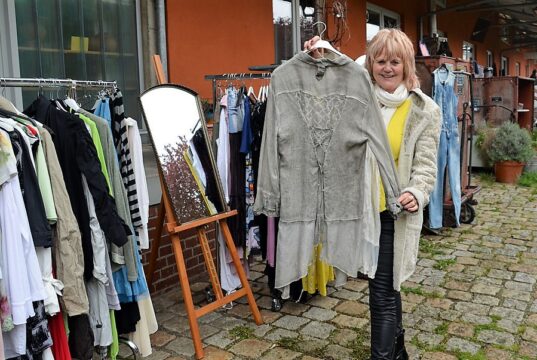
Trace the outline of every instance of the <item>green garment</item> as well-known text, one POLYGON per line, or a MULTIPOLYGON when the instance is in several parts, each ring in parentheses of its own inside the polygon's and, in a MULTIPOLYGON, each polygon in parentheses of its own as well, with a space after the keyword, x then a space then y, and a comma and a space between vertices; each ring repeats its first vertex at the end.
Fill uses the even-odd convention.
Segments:
POLYGON ((35 157, 36 171, 39 187, 43 201, 47 218, 50 224, 54 224, 57 222, 58 218, 55 207, 52 190, 51 182, 50 178, 47 164, 45 159, 45 155, 43 149, 42 140, 40 139, 35 157))
POLYGON ((109 355, 111 359, 112 360, 116 360, 117 357, 119 353, 119 340, 115 319, 115 312, 114 310, 110 310, 110 319, 112 331, 112 343, 110 346, 109 355))
POLYGON ((98 157, 101 165, 101 168, 106 180, 110 195, 113 196, 112 188, 111 187, 108 172, 105 161, 101 142, 99 133, 95 122, 90 119, 84 115, 78 114, 81 120, 83 120, 87 126, 89 126, 92 139, 96 148, 98 157))

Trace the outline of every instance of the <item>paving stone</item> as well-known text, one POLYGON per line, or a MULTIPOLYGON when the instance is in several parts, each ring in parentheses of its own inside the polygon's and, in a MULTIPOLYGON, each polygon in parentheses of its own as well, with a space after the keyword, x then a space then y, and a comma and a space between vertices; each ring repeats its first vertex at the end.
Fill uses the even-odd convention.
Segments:
POLYGON ((433 348, 437 346, 444 340, 444 336, 436 334, 426 333, 422 333, 417 336, 417 339, 420 343, 425 345, 430 348, 433 348))
POLYGON ((275 326, 289 330, 296 330, 304 325, 309 322, 309 320, 304 318, 291 315, 286 315, 281 318, 275 321, 273 324, 275 326))
POLYGON ((521 272, 517 272, 515 275, 514 280, 520 282, 532 284, 535 284, 536 280, 535 276, 532 274, 525 273, 521 272))
POLYGON ((195 352, 192 340, 186 337, 178 337, 169 343, 165 348, 165 349, 170 350, 180 355, 190 356, 194 356, 195 352))
POLYGON ((477 340, 490 344, 494 344, 509 347, 515 344, 515 339, 513 335, 505 332, 501 332, 493 330, 481 330, 477 335, 477 340))
POLYGON ((260 310, 261 315, 264 322, 264 323, 269 324, 273 323, 276 320, 283 316, 283 315, 277 312, 275 312, 268 310, 263 310, 260 310))
MULTIPOLYGON (((170 356, 172 357, 167 357, 166 360, 187 360, 187 358, 182 356, 170 356)), ((204 358, 205 359, 207 359, 206 355, 204 358)), ((145 358, 143 359, 147 359, 149 358, 145 358)))
POLYGON ((295 338, 299 336, 299 333, 296 331, 292 331, 278 328, 265 335, 265 339, 268 340, 275 342, 283 338, 295 338))
POLYGON ((312 321, 303 327, 300 331, 300 333, 309 336, 322 339, 327 339, 330 335, 332 331, 336 329, 334 326, 326 323, 316 321, 312 321))
POLYGON ((431 318, 422 318, 416 323, 416 327, 421 330, 424 331, 428 332, 432 332, 438 327, 444 323, 443 321, 438 320, 431 318))
POLYGON ((513 355, 510 352, 496 348, 490 346, 486 348, 485 353, 486 359, 494 359, 509 360, 513 359, 513 355))
POLYGON ((522 291, 528 291, 528 292, 532 291, 533 287, 533 285, 528 283, 523 283, 515 281, 507 281, 504 286, 507 289, 522 291))
POLYGON ((266 324, 259 325, 259 326, 254 323, 253 324, 249 324, 249 327, 253 329, 254 330, 253 335, 257 337, 262 338, 270 331, 273 329, 273 326, 266 324))
POLYGON ((236 358, 234 357, 236 356, 229 352, 216 348, 212 346, 207 346, 204 350, 203 348, 204 353, 203 360, 230 360, 236 358))
POLYGON ((495 307, 490 310, 490 315, 495 315, 499 316, 504 319, 509 319, 514 321, 521 322, 524 316, 524 312, 518 310, 501 307, 495 307))
POLYGON ((224 312, 222 311, 213 311, 215 312, 211 312, 205 315, 198 320, 201 323, 211 324, 213 322, 218 319, 222 317, 224 312))
POLYGON ((251 312, 248 305, 240 304, 234 304, 233 308, 232 308, 227 312, 241 318, 246 318, 251 316, 251 312))
POLYGON ((474 303, 475 302, 479 304, 487 305, 491 306, 495 306, 499 305, 500 301, 501 300, 497 298, 492 296, 477 294, 479 295, 475 295, 474 299, 474 303))
POLYGON ((449 310, 445 310, 441 311, 439 315, 441 319, 453 322, 457 320, 461 317, 461 312, 456 310, 451 309, 449 310))
POLYGON ((341 314, 331 320, 333 321, 332 322, 340 326, 350 328, 361 328, 365 326, 365 325, 369 323, 369 320, 365 318, 350 316, 342 314, 341 314))
POLYGON ((235 341, 231 336, 228 331, 222 331, 204 340, 205 343, 212 345, 218 348, 224 349, 228 347, 228 345, 229 345, 235 341))
POLYGON ((300 303, 297 303, 293 301, 286 301, 282 307, 281 312, 285 314, 293 315, 298 316, 305 312, 311 306, 300 303))
POLYGON ((316 307, 311 307, 309 310, 304 313, 303 312, 303 316, 314 320, 323 321, 327 321, 332 319, 339 314, 335 311, 316 307))
POLYGON ((527 291, 523 291, 507 289, 504 289, 500 294, 501 297, 515 299, 523 301, 530 301, 531 297, 531 293, 527 291))
POLYGON ((500 287, 492 286, 487 284, 483 284, 477 283, 479 284, 475 284, 471 289, 471 292, 475 293, 491 295, 496 295, 501 289, 500 287))
POLYGON ((534 357, 537 352, 537 344, 529 342, 523 341, 520 344, 518 354, 521 356, 525 356, 529 358, 534 357))
POLYGON ((332 294, 334 297, 346 300, 359 300, 363 295, 362 293, 354 291, 351 291, 343 288, 337 291, 332 294))
POLYGON ((425 352, 421 358, 421 360, 457 360, 457 357, 453 356, 453 355, 441 352, 425 352))
POLYGON ((337 344, 345 347, 347 345, 352 341, 356 339, 357 335, 355 331, 354 330, 346 329, 339 329, 334 332, 332 336, 333 342, 337 344))
POLYGON ((364 280, 350 280, 342 287, 346 289, 357 292, 361 292, 367 289, 368 287, 368 282, 364 280))
POLYGON ((451 290, 447 292, 447 297, 456 300, 469 301, 471 300, 473 296, 471 292, 455 290, 451 290))
POLYGON ((457 262, 460 264, 465 265, 475 265, 479 264, 479 260, 475 258, 471 257, 469 257, 461 256, 457 258, 457 262))
POLYGON ((465 338, 472 338, 474 334, 474 326, 469 324, 459 323, 452 323, 448 325, 448 327, 447 332, 450 334, 465 338))
POLYGON ((334 344, 327 346, 326 349, 325 354, 327 354, 332 358, 330 359, 339 360, 351 360, 353 359, 352 355, 352 351, 350 349, 343 347, 339 345, 332 345, 334 344))
POLYGON ((490 308, 489 306, 484 305, 480 304, 476 304, 468 302, 460 302, 455 304, 455 309, 464 313, 468 313, 478 315, 487 315, 490 308))
POLYGON ((148 356, 143 359, 152 360, 161 360, 168 359, 170 356, 171 355, 167 352, 161 350, 157 350, 150 353, 152 354, 148 356))
POLYGON ((529 327, 527 327, 522 335, 522 339, 536 343, 537 343, 537 329, 529 327))
POLYGON ((480 345, 470 341, 458 338, 451 338, 447 341, 446 345, 446 349, 449 351, 453 351, 466 352, 471 354, 474 355, 479 351, 480 347, 480 345))
POLYGON ((326 309, 332 309, 341 301, 338 299, 333 298, 326 296, 316 296, 314 297, 308 301, 308 304, 326 309))
POLYGON ((464 291, 468 291, 472 285, 472 284, 466 282, 451 280, 447 282, 446 283, 444 286, 446 289, 450 289, 464 291))
POLYGON ((290 360, 295 359, 301 356, 302 354, 281 347, 277 347, 275 348, 270 350, 260 359, 265 360, 285 360, 289 359, 290 360))
POLYGON ((217 319, 211 323, 211 325, 219 329, 230 330, 238 326, 243 326, 247 324, 246 320, 239 319, 229 316, 224 316, 218 319, 217 319))
POLYGON ((503 329, 511 333, 516 334, 518 331, 519 327, 519 323, 513 321, 509 319, 502 319, 497 322, 497 326, 502 329, 503 329))
POLYGON ((303 360, 322 360, 319 358, 306 355, 300 359, 303 360))
POLYGON ((259 358, 267 350, 271 347, 271 344, 268 342, 256 339, 246 339, 232 346, 229 351, 235 354, 251 358, 259 358))
POLYGON ((168 311, 159 311, 154 307, 156 319, 158 324, 162 324, 170 319, 178 316, 176 313, 168 311))
POLYGON ((184 332, 189 330, 190 329, 188 321, 186 317, 178 316, 176 316, 164 322, 162 325, 165 330, 176 333, 184 333, 184 332))
POLYGON ((514 299, 506 298, 503 303, 502 306, 508 308, 513 308, 521 311, 525 311, 527 309, 528 305, 528 303, 524 301, 514 299))
MULTIPOLYGON (((202 339, 204 339, 213 335, 219 332, 221 330, 220 329, 210 325, 206 324, 199 324, 199 332, 202 339)), ((192 337, 190 329, 187 329, 182 335, 187 337, 190 338, 192 337)))
POLYGON ((337 311, 337 312, 352 316, 358 316, 363 314, 369 310, 369 308, 367 305, 354 301, 344 301, 333 309, 337 311))
POLYGON ((161 347, 165 345, 171 341, 176 338, 176 336, 167 332, 162 330, 158 330, 158 331, 150 335, 150 340, 152 345, 159 347, 161 347))
POLYGON ((426 300, 426 304, 433 307, 442 309, 447 310, 452 306, 453 303, 454 302, 448 299, 438 298, 429 298, 426 300))
MULTIPOLYGON (((326 340, 304 336, 301 341, 298 345, 299 347, 299 351, 304 352, 302 353, 307 353, 313 356, 317 356, 324 351, 326 347, 331 343, 326 340)), ((329 355, 331 353, 325 352, 325 354, 329 355)))
POLYGON ((472 314, 468 313, 463 315, 465 316, 461 317, 461 319, 468 323, 478 325, 483 325, 492 323, 492 319, 488 316, 484 316, 472 314))
POLYGON ((533 326, 537 326, 537 314, 532 314, 526 318, 526 324, 533 326))

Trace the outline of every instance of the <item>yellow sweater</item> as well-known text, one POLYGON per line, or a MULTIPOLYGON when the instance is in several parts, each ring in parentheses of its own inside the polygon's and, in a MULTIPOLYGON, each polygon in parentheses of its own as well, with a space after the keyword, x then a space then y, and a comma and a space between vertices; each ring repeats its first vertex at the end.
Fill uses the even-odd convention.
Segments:
MULTIPOLYGON (((396 168, 398 167, 398 161, 403 135, 405 125, 408 112, 410 108, 411 102, 409 98, 397 108, 392 117, 388 125, 387 129, 387 133, 393 158, 395 162, 396 168)), ((386 210, 386 204, 384 188, 383 186, 380 186, 380 212, 386 210)))

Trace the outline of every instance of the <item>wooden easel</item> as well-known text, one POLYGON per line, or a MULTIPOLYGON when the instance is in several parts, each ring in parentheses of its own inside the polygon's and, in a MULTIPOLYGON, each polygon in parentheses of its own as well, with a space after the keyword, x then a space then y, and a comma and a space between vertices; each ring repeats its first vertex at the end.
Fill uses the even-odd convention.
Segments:
MULTIPOLYGON (((160 245, 163 225, 166 217, 166 227, 170 237, 175 258, 180 283, 197 359, 202 359, 204 355, 197 319, 241 297, 246 296, 256 324, 260 326, 263 322, 245 273, 243 269, 227 223, 227 218, 237 215, 237 210, 230 211, 209 217, 178 225, 165 188, 162 173, 159 168, 159 174, 162 191, 162 197, 158 212, 156 237, 151 249, 149 264, 149 271, 147 275, 148 286, 151 287, 160 245), (180 240, 179 233, 195 228, 201 248, 216 300, 197 309, 194 306, 180 240), (218 275, 208 242, 205 226, 214 222, 218 222, 235 267, 242 285, 241 289, 226 296, 223 295, 218 275)), ((153 59, 159 85, 166 83, 159 55, 154 55, 153 59)))

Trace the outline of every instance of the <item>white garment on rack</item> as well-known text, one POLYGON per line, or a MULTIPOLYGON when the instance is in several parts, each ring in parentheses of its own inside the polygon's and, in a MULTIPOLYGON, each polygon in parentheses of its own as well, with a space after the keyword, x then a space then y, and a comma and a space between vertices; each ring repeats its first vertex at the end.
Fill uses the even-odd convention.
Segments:
POLYGON ((140 318, 136 325, 136 332, 129 334, 130 340, 134 342, 138 348, 142 357, 146 357, 151 355, 152 351, 150 339, 150 334, 155 333, 158 329, 158 325, 155 314, 151 298, 147 296, 139 298, 138 303, 140 318))
POLYGON ((230 182, 229 174, 230 152, 229 135, 227 119, 227 112, 226 108, 227 104, 227 96, 222 96, 221 103, 222 109, 220 114, 219 129, 219 136, 217 140, 217 166, 226 203, 229 203, 229 180, 230 182))
POLYGON ((52 248, 36 247, 36 252, 41 272, 43 282, 47 297, 44 302, 45 311, 48 315, 53 316, 59 312, 60 308, 58 299, 58 295, 62 296, 63 284, 60 280, 55 279, 52 274, 52 248))
POLYGON ((131 118, 126 118, 127 128, 127 135, 136 185, 136 191, 138 198, 138 203, 142 225, 142 226, 136 229, 138 232, 138 239, 140 243, 140 249, 149 249, 148 220, 149 222, 149 199, 147 183, 143 159, 143 153, 142 144, 137 121, 131 118))
POLYGON ((3 234, 2 249, 2 274, 5 280, 6 290, 11 307, 13 320, 16 328, 4 334, 5 357, 15 357, 26 353, 26 318, 35 315, 32 302, 46 299, 46 295, 31 234, 18 176, 13 176, 3 184, 0 190, 0 230, 3 234))

